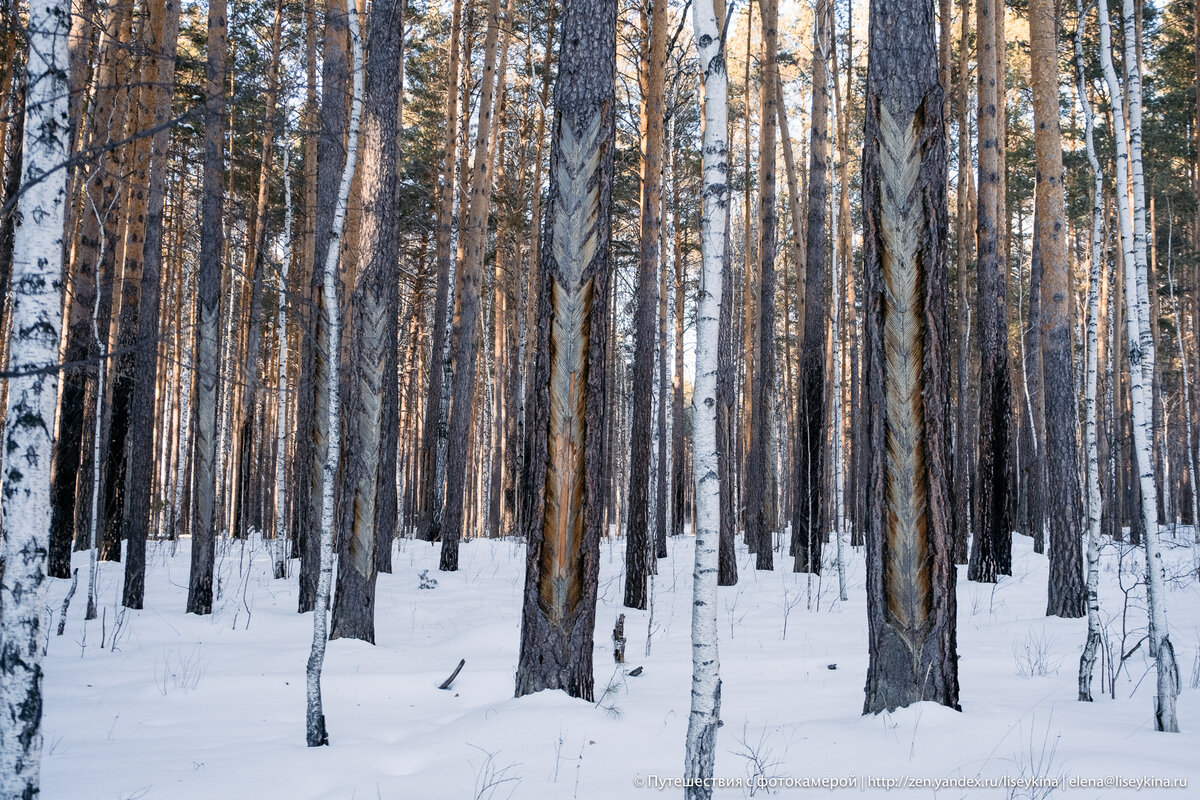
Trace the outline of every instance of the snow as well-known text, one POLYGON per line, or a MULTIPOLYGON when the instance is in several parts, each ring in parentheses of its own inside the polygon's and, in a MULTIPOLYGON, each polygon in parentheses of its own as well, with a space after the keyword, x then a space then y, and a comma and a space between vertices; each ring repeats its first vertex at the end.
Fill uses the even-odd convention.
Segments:
MULTIPOLYGON (((623 540, 603 541, 595 659, 597 704, 553 692, 513 699, 525 558, 519 541, 465 540, 457 573, 437 572, 438 547, 399 540, 392 574, 378 577, 376 645, 337 639, 327 649, 323 694, 331 747, 309 749, 304 742, 304 668, 311 636, 311 616, 296 614, 296 580, 273 581, 269 541, 219 542, 219 591, 211 618, 185 614, 189 542, 150 542, 145 611, 118 611, 122 564, 103 563, 98 583, 102 618, 84 624, 84 592, 75 594, 63 638, 51 636, 46 659, 43 786, 44 798, 208 800, 247 798, 631 798, 680 794, 659 784, 682 776, 691 677, 690 628, 692 537, 673 538, 654 584, 653 656, 643 658, 649 613, 621 608, 623 540), (619 670, 611 660, 611 630, 618 612, 626 614, 627 664, 619 670), (467 664, 448 692, 437 688, 462 657, 467 664), (423 570, 437 587, 421 590, 423 570)), ((838 602, 834 568, 820 581, 786 571, 754 572, 752 558, 739 544, 739 586, 720 588, 718 597, 723 725, 718 731, 716 778, 850 779, 859 781, 850 789, 775 788, 781 797, 836 796, 848 791, 889 798, 1028 797, 1189 798, 1200 784, 1200 694, 1195 688, 1200 639, 1200 598, 1190 530, 1182 529, 1163 532, 1169 569, 1168 614, 1182 677, 1179 735, 1155 733, 1152 725, 1153 665, 1142 646, 1126 663, 1113 700, 1099 682, 1107 663, 1098 663, 1093 704, 1076 701, 1078 660, 1086 635, 1086 621, 1044 617, 1047 564, 1024 536, 1014 536, 1014 575, 993 586, 968 583, 961 568, 957 599, 962 713, 925 703, 890 714, 861 717, 867 649, 863 553, 847 547, 848 602, 838 602), (1192 788, 922 788, 888 791, 865 780, 980 778, 1104 779, 1186 779, 1192 788)), ((1101 576, 1102 617, 1120 637, 1122 594, 1117 587, 1118 545, 1104 547, 1101 576)), ((1144 601, 1135 589, 1129 606, 1129 650, 1145 632, 1144 601)), ((68 581, 54 581, 49 597, 54 629, 68 581)), ((767 796, 768 787, 719 788, 716 797, 767 796)), ((1126 586, 1140 552, 1125 544, 1126 586)), ((86 572, 86 552, 75 561, 86 572)))

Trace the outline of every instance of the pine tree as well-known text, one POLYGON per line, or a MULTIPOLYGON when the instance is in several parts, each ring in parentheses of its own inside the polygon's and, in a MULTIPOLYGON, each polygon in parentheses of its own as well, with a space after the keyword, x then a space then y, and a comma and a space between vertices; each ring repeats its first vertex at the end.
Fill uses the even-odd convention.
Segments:
POLYGON ((1082 572, 1078 462, 1076 443, 1077 413, 1072 356, 1070 294, 1073 290, 1067 252, 1063 158, 1059 120, 1057 7, 1049 0, 1031 0, 1030 9, 1031 64, 1034 100, 1033 105, 1037 166, 1035 232, 1042 266, 1041 307, 1041 354, 1045 417, 1045 468, 1055 479, 1046 481, 1046 512, 1049 534, 1049 580, 1047 614, 1065 617, 1083 617, 1085 597, 1082 572))
POLYGON ((592 659, 599 564, 599 539, 603 522, 604 426, 607 410, 605 362, 609 336, 608 295, 615 123, 616 0, 568 0, 563 9, 559 73, 554 94, 549 190, 543 233, 537 352, 528 401, 534 404, 529 419, 545 421, 531 429, 530 485, 538 487, 525 528, 528 546, 516 693, 517 697, 547 689, 562 689, 572 696, 593 699, 592 659))
POLYGON ((946 324, 947 251, 946 152, 933 5, 905 0, 871 0, 863 177, 865 283, 864 306, 866 440, 866 499, 867 589, 870 654, 864 713, 875 713, 927 700, 958 708, 955 587, 949 482, 949 354, 946 324))

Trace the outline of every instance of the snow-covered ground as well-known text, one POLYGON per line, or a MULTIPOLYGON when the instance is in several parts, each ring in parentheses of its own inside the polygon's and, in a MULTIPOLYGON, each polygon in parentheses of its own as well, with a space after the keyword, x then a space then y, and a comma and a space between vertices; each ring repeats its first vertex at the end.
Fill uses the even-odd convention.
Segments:
MULTIPOLYGON (((262 542, 222 543, 217 560, 221 591, 211 618, 185 615, 188 544, 151 543, 145 611, 120 612, 121 564, 103 564, 99 583, 102 618, 85 624, 86 554, 77 554, 81 584, 68 613, 65 636, 49 638, 45 683, 43 796, 51 800, 302 798, 306 799, 585 798, 600 800, 681 794, 659 783, 681 777, 689 700, 692 543, 691 536, 672 540, 654 585, 653 614, 621 609, 624 540, 603 541, 595 656, 596 704, 553 692, 513 699, 525 557, 518 541, 464 542, 458 573, 437 572, 438 549, 415 541, 398 541, 393 574, 379 576, 376 646, 343 639, 330 643, 325 667, 324 700, 331 747, 310 749, 304 744, 304 669, 311 638, 311 615, 296 615, 296 582, 271 580, 269 552, 262 542), (626 613, 627 664, 620 670, 611 661, 611 629, 620 612, 626 613), (467 664, 448 692, 437 688, 462 657, 467 664), (420 588, 424 571, 437 586, 420 588)), ((751 557, 739 549, 741 582, 719 592, 723 727, 719 728, 716 777, 744 783, 716 796, 835 796, 850 792, 892 797, 1200 798, 1200 603, 1189 531, 1182 530, 1166 551, 1176 579, 1169 592, 1171 631, 1181 670, 1180 735, 1155 734, 1152 724, 1153 665, 1142 646, 1125 663, 1112 698, 1097 669, 1094 704, 1077 702, 1077 669, 1087 621, 1045 618, 1046 562, 1021 535, 1014 540, 1014 575, 993 586, 968 583, 960 570, 958 620, 962 713, 926 703, 891 714, 861 716, 867 650, 863 554, 847 549, 849 602, 838 603, 835 569, 818 582, 784 569, 756 574, 751 557), (880 780, 1058 779, 1059 790, 1032 787, 887 790, 880 780), (1067 788, 1070 780, 1186 779, 1189 788, 1067 788), (810 779, 836 779, 852 786, 835 790, 797 786, 810 779)), ((1118 587, 1119 547, 1107 545, 1100 595, 1114 651, 1120 649, 1124 595, 1118 587)), ((1139 642, 1146 621, 1140 589, 1130 594, 1124 650, 1139 642)), ((57 580, 50 591, 54 630, 67 582, 57 580)), ((1125 546, 1126 584, 1133 584, 1138 551, 1125 546)))

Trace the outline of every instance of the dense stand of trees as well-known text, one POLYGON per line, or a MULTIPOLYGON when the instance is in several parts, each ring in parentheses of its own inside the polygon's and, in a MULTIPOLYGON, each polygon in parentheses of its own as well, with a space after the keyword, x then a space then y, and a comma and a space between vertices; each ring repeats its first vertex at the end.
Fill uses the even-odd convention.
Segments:
MULTIPOLYGON (((1048 557, 1047 614, 1091 618, 1079 694, 1090 697, 1099 542, 1124 539, 1146 548, 1150 649, 1158 663, 1157 726, 1173 731, 1178 677, 1166 617, 1162 548, 1197 520, 1198 409, 1188 378, 1200 372, 1200 5, 1183 1, 1082 4, 818 0, 781 19, 778 3, 455 0, 451 3, 239 0, 80 3, 10 0, 0 7, 0 332, 5 418, 4 484, 3 703, 37 690, 36 667, 7 656, 33 632, 45 577, 70 578, 72 552, 89 551, 88 616, 96 614, 95 561, 124 561, 123 606, 144 607, 148 541, 190 539, 187 612, 210 615, 225 593, 215 558, 226 539, 272 538, 276 578, 298 580, 298 611, 316 611, 315 667, 327 635, 373 641, 375 584, 401 535, 438 543, 441 570, 457 570, 459 549, 475 537, 524 536, 528 551, 518 695, 553 687, 590 698, 598 539, 625 537, 624 605, 652 608, 655 569, 671 535, 697 535, 695 637, 711 639, 715 586, 736 584, 738 534, 764 571, 786 550, 796 572, 843 571, 848 547, 866 546, 872 657, 867 712, 928 698, 955 707, 954 564, 977 582, 1011 574, 1014 531, 1048 557)), ((719 692, 714 641, 697 642, 688 775, 710 774, 719 692)), ((317 686, 310 686, 310 745, 326 741, 317 686)), ((5 779, 32 781, 27 762, 3 762, 5 779)))

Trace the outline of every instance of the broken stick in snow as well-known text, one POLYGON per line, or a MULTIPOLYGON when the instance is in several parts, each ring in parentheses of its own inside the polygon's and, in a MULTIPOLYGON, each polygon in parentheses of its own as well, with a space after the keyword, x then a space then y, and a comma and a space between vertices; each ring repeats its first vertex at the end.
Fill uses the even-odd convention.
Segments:
POLYGON ((448 690, 453 682, 465 665, 465 659, 460 659, 460 661, 449 677, 437 688, 444 690, 448 690))
POLYGON ((623 613, 619 615, 613 630, 613 655, 615 663, 624 663, 624 659, 626 640, 624 633, 624 626, 625 616, 623 613))

